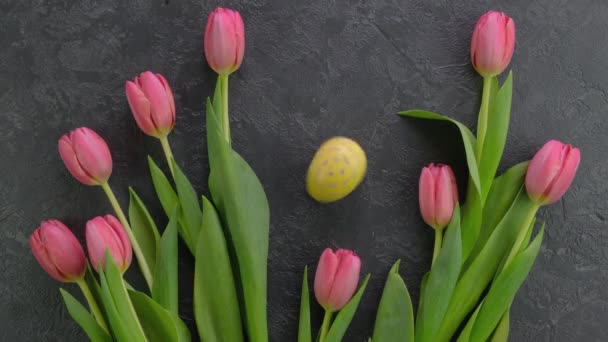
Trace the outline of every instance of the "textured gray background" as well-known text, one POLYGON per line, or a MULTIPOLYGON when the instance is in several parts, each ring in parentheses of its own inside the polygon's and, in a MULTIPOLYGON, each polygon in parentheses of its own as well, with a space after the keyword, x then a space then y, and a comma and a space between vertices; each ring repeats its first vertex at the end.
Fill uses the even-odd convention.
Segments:
MULTIPOLYGON (((395 111, 416 107, 434 110, 474 125, 482 81, 469 65, 470 36, 476 19, 488 9, 502 9, 515 19, 517 31, 516 51, 511 66, 515 74, 511 128, 502 168, 529 158, 547 139, 554 138, 574 144, 582 149, 582 165, 572 188, 560 203, 541 210, 540 217, 549 225, 538 260, 517 298, 512 311, 511 341, 608 341, 608 236, 607 223, 608 177, 606 108, 608 103, 608 5, 604 0, 466 1, 393 1, 387 0, 327 1, 250 0, 221 2, 240 10, 246 22, 247 47, 243 67, 231 79, 231 102, 234 145, 251 164, 266 188, 272 213, 269 271, 269 321, 272 341, 295 341, 302 266, 314 265, 324 246, 354 249, 363 259, 363 271, 374 275, 347 336, 347 341, 361 341, 371 333, 376 308, 387 270, 397 257, 403 259, 401 272, 416 300, 422 273, 429 267, 433 233, 420 219, 417 207, 417 180, 421 167, 432 160, 452 164, 463 189, 466 167, 458 133, 452 126, 398 118, 395 111), (369 172, 361 187, 345 200, 331 205, 318 205, 304 193, 304 172, 318 144, 333 135, 348 135, 359 141, 369 156, 369 172)), ((78 341, 85 337, 68 317, 57 290, 60 285, 45 274, 28 251, 28 236, 43 218, 63 219, 81 238, 86 219, 112 211, 100 189, 81 186, 65 171, 56 149, 56 140, 66 131, 86 124, 108 139, 115 165, 111 182, 123 204, 127 201, 127 185, 133 185, 152 209, 159 225, 165 223, 152 191, 145 158, 148 153, 162 163, 162 153, 156 140, 142 135, 131 118, 124 95, 124 81, 149 68, 165 75, 174 89, 178 113, 176 129, 170 138, 177 158, 200 191, 205 192, 208 167, 204 143, 203 99, 211 93, 215 78, 204 62, 202 38, 206 16, 220 2, 180 0, 84 1, 0 0, 0 317, 0 341, 78 341)), ((191 296, 192 260, 185 252, 181 260, 183 318, 192 325, 191 296)), ((320 309, 314 304, 314 326, 320 323, 320 309)), ((143 284, 133 266, 130 281, 143 284)))

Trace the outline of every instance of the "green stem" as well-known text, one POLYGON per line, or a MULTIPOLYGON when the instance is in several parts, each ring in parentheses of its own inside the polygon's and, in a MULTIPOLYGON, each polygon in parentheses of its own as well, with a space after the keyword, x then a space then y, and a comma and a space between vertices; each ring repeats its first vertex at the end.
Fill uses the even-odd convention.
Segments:
POLYGON ((440 252, 442 244, 442 241, 443 229, 434 229, 435 231, 435 237, 434 248, 433 253, 432 264, 433 266, 440 252))
POLYGON ((225 140, 226 139, 230 144, 231 140, 230 127, 228 105, 228 100, 229 96, 228 92, 229 88, 229 75, 220 75, 221 88, 222 98, 222 121, 225 140))
POLYGON ((479 113, 477 130, 476 157, 478 163, 480 162, 483 151, 483 149, 488 122, 491 89, 492 81, 492 77, 484 77, 483 82, 483 88, 481 104, 479 113))
POLYGON ((109 200, 119 220, 123 226, 130 240, 132 245, 133 251, 137 259, 142 273, 148 285, 149 289, 152 289, 153 280, 151 274, 150 267, 148 266, 142 251, 134 235, 126 217, 119 204, 117 199, 108 183, 107 182, 101 185, 109 200))
POLYGON ((78 280, 77 283, 84 295, 90 309, 94 317, 101 327, 105 332, 109 333, 105 320, 97 303, 84 278, 78 280))
POLYGON ((172 160, 174 159, 172 151, 168 140, 168 136, 164 136, 158 139, 160 140, 160 141, 171 173, 174 178, 176 178, 175 177, 172 160))
POLYGON ((515 242, 503 266, 502 270, 506 269, 506 268, 512 261, 515 257, 519 251, 521 246, 534 219, 536 213, 540 205, 534 204, 530 209, 520 229, 515 242))
POLYGON ((324 342, 327 334, 328 334, 333 313, 332 311, 326 309, 325 312, 324 318, 322 324, 320 333, 319 342, 324 342))

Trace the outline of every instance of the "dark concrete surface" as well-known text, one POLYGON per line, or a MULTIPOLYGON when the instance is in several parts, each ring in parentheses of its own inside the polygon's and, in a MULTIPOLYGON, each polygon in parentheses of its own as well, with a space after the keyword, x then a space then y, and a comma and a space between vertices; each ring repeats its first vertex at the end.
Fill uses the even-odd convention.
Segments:
MULTIPOLYGON (((548 226, 537 262, 513 304, 511 328, 511 341, 608 341, 608 158, 607 154, 608 62, 608 3, 603 0, 525 0, 507 1, 287 0, 203 1, 177 0, 81 0, 0 0, 0 325, 0 341, 81 341, 86 337, 70 319, 58 293, 59 284, 44 273, 29 252, 28 237, 42 219, 63 219, 82 239, 85 220, 112 211, 101 190, 80 185, 64 169, 55 144, 62 133, 85 124, 104 136, 112 150, 115 166, 111 183, 126 206, 128 184, 142 195, 160 225, 165 223, 147 172, 147 153, 164 165, 159 144, 139 131, 130 115, 124 93, 124 81, 147 69, 164 74, 174 89, 178 113, 176 129, 170 138, 177 158, 199 191, 206 192, 208 168, 204 138, 203 101, 211 92, 216 78, 203 59, 203 31, 207 14, 218 4, 238 9, 245 19, 247 45, 243 67, 231 79, 231 109, 234 146, 253 166, 267 191, 272 215, 269 258, 269 323, 272 342, 296 340, 301 275, 304 265, 313 266, 325 246, 354 249, 363 259, 363 271, 374 274, 345 341, 362 341, 370 335, 386 273, 397 258, 402 258, 401 273, 417 301, 421 276, 430 265, 433 234, 420 220, 417 204, 417 182, 420 168, 431 161, 451 163, 464 190, 467 168, 457 130, 449 125, 403 119, 394 114, 399 110, 420 107, 448 114, 472 126, 476 119, 482 81, 469 64, 470 35, 477 18, 488 9, 504 10, 515 19, 517 34, 516 49, 511 66, 514 71, 512 123, 501 169, 530 157, 547 139, 555 138, 581 147, 582 163, 575 183, 560 203, 542 209, 539 216, 548 226), (320 142, 334 135, 346 135, 359 141, 369 157, 369 173, 359 189, 340 203, 318 205, 305 193, 304 178, 309 161, 320 142)), ((192 326, 191 300, 192 259, 183 252, 180 260, 182 317, 192 326)), ((132 265, 129 280, 137 286, 144 284, 132 265)), ((322 312, 314 304, 313 326, 319 326, 322 312)), ((67 284, 66 288, 76 294, 77 288, 67 284)))

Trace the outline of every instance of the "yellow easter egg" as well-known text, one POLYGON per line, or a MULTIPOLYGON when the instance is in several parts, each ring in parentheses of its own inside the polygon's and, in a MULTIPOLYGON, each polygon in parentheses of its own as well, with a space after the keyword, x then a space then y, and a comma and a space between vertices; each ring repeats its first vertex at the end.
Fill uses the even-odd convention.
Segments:
POLYGON ((345 197, 353 191, 358 186, 365 176, 367 165, 366 156, 360 145, 351 139, 343 137, 335 137, 324 142, 314 156, 308 169, 306 181, 307 187, 307 191, 311 197, 320 202, 325 203, 336 201, 345 197))

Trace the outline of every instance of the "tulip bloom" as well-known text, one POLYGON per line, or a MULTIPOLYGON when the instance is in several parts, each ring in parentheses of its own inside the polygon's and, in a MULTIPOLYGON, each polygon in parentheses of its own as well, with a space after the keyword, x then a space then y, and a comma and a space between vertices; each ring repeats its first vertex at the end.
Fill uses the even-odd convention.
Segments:
POLYGON ((123 272, 127 271, 132 259, 132 250, 130 241, 123 227, 117 219, 111 215, 107 215, 103 217, 101 216, 89 220, 86 225, 86 241, 90 259, 94 268, 98 270, 99 265, 105 268, 105 255, 107 249, 118 268, 123 272))
POLYGON ((449 166, 441 164, 436 165, 432 163, 423 168, 419 182, 419 200, 420 210, 424 221, 433 228, 439 230, 445 228, 451 219, 453 212, 458 200, 458 195, 456 182, 454 174, 449 166))
POLYGON ((84 276, 86 269, 86 261, 84 252, 79 242, 72 232, 62 223, 56 220, 49 220, 41 223, 40 227, 33 232, 29 239, 30 247, 34 256, 45 271, 53 278, 61 282, 75 282, 79 280, 84 276))
POLYGON ((471 43, 471 57, 472 63, 476 71, 481 75, 485 77, 495 76, 503 72, 510 62, 513 54, 515 41, 515 27, 514 22, 510 17, 500 12, 490 11, 479 18, 474 30, 471 43))
POLYGON ((244 27, 243 21, 239 12, 229 9, 218 7, 209 15, 206 27, 204 39, 204 50, 207 61, 211 68, 217 73, 221 75, 227 75, 237 70, 240 66, 243 60, 245 44, 244 27))
POLYGON ((108 147, 106 143, 99 135, 89 128, 82 127, 72 131, 68 134, 63 135, 58 142, 58 147, 60 155, 67 169, 77 180, 86 185, 101 185, 106 183, 110 176, 112 171, 112 158, 108 147))
POLYGON ((580 153, 579 149, 552 139, 548 142, 538 151, 529 164, 525 180, 525 184, 528 195, 532 200, 541 205, 553 203, 557 201, 563 196, 570 186, 574 178, 580 162, 580 153))
POLYGON ((131 110, 138 126, 145 134, 159 138, 165 136, 173 129, 175 121, 175 107, 173 94, 165 78, 161 75, 147 71, 142 73, 132 81, 127 81, 125 86, 127 99, 131 110))
POLYGON ((358 283, 361 265, 360 258, 353 252, 348 250, 338 249, 335 254, 331 249, 327 248, 321 255, 316 272, 314 283, 314 290, 317 301, 328 311, 332 312, 339 310, 346 305, 353 295, 356 289, 358 283))

